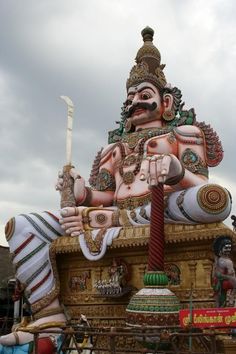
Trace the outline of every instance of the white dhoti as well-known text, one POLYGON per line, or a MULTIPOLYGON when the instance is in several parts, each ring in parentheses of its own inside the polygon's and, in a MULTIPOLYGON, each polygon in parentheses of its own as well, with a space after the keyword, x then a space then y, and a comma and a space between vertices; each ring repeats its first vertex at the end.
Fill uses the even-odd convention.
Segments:
MULTIPOLYGON (((48 212, 23 214, 11 219, 6 226, 6 237, 9 243, 11 253, 16 271, 16 277, 22 285, 32 309, 33 313, 40 310, 49 304, 59 293, 55 289, 56 284, 52 266, 49 255, 49 249, 51 242, 65 233, 59 223, 60 211, 55 212, 48 212)), ((165 222, 170 223, 184 223, 190 224, 207 223, 223 221, 229 214, 231 210, 231 198, 229 192, 225 189, 217 185, 206 184, 198 186, 181 191, 175 192, 168 196, 165 202, 165 222)), ((112 227, 103 232, 98 252, 92 252, 86 243, 86 239, 84 233, 79 236, 80 247, 85 257, 92 261, 97 260, 104 256, 108 246, 112 244, 113 239, 119 236, 121 227, 112 227)), ((151 206, 150 204, 137 208, 131 211, 127 209, 127 215, 132 225, 136 226, 149 223, 151 206)), ((91 230, 91 236, 94 241, 99 234, 99 230, 91 230)))

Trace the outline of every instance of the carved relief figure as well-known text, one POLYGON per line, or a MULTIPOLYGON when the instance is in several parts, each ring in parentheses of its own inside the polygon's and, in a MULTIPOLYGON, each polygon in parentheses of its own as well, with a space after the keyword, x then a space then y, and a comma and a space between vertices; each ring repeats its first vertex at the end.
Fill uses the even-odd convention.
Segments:
POLYGON ((213 287, 215 292, 216 306, 218 307, 235 306, 236 281, 234 266, 230 256, 232 252, 232 239, 227 236, 219 236, 214 242, 213 247, 215 255, 215 261, 213 271, 213 287))

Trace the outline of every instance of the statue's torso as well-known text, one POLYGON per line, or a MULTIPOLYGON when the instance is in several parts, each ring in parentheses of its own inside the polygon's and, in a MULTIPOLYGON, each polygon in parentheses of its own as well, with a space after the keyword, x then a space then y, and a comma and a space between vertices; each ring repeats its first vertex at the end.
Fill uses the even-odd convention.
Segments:
MULTIPOLYGON (((116 186, 115 195, 115 199, 119 200, 131 197, 139 197, 150 193, 146 179, 143 182, 140 178, 144 155, 170 154, 177 155, 178 151, 178 145, 173 133, 168 133, 163 135, 149 138, 144 143, 142 138, 135 143, 133 141, 123 142, 116 145, 113 151, 111 159, 114 172, 116 186), (142 143, 144 147, 141 147, 142 143)), ((171 187, 167 186, 165 188, 166 191, 171 191, 171 187)))

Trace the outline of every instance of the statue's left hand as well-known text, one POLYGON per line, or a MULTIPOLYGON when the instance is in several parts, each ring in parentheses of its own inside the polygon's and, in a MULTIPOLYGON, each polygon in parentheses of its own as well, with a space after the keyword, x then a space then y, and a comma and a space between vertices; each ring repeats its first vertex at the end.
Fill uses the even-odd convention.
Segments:
POLYGON ((66 207, 61 210, 61 217, 59 221, 63 230, 65 230, 66 235, 75 236, 79 236, 80 234, 84 232, 82 218, 82 211, 85 207, 66 207))
POLYGON ((167 179, 179 176, 183 173, 183 168, 181 163, 175 155, 171 154, 161 154, 157 155, 147 156, 142 163, 142 166, 140 172, 140 180, 147 180, 147 181, 151 187, 159 184, 157 183, 166 183, 167 179))

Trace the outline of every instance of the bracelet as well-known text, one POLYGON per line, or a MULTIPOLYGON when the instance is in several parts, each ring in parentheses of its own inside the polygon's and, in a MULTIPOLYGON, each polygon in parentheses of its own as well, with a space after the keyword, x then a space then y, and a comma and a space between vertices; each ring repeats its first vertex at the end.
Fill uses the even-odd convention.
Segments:
POLYGON ((92 211, 99 211, 101 212, 96 215, 95 216, 95 220, 100 226, 97 228, 103 227, 103 225, 107 223, 108 219, 108 217, 104 212, 104 210, 109 211, 113 211, 112 216, 112 227, 115 223, 117 224, 113 226, 119 226, 119 211, 115 211, 118 215, 116 216, 116 220, 114 220, 114 213, 113 209, 105 209, 101 207, 89 207, 82 210, 82 219, 83 225, 85 230, 91 230, 94 228, 90 226, 91 218, 89 217, 89 213, 92 211))
POLYGON ((120 215, 119 209, 118 209, 114 211, 112 215, 112 226, 119 227, 117 226, 121 226, 120 225, 119 219, 120 215))
POLYGON ((17 332, 13 331, 12 334, 14 335, 15 339, 15 345, 19 345, 20 344, 19 340, 19 336, 17 332))
POLYGON ((170 185, 175 185, 180 182, 183 178, 185 174, 185 169, 182 163, 181 162, 182 170, 179 175, 169 178, 165 181, 165 184, 170 185))
POLYGON ((81 201, 79 202, 78 203, 79 206, 90 206, 91 204, 92 195, 92 191, 91 188, 87 187, 85 187, 84 191, 84 195, 81 201))
POLYGON ((89 217, 89 212, 93 210, 98 210, 98 208, 94 207, 89 207, 82 210, 82 220, 84 228, 85 231, 94 229, 90 226, 90 224, 91 219, 89 217))
POLYGON ((185 217, 186 218, 192 222, 197 223, 197 221, 192 218, 185 210, 183 206, 184 198, 186 191, 187 190, 183 190, 179 195, 176 200, 176 203, 178 207, 181 212, 185 217))
POLYGON ((89 187, 85 187, 86 193, 85 200, 84 198, 83 204, 84 206, 88 206, 88 208, 91 204, 92 196, 92 189, 89 187))
POLYGON ((85 202, 87 195, 87 191, 85 186, 84 193, 84 194, 81 200, 81 201, 78 202, 78 204, 79 206, 84 205, 84 200, 85 202))

